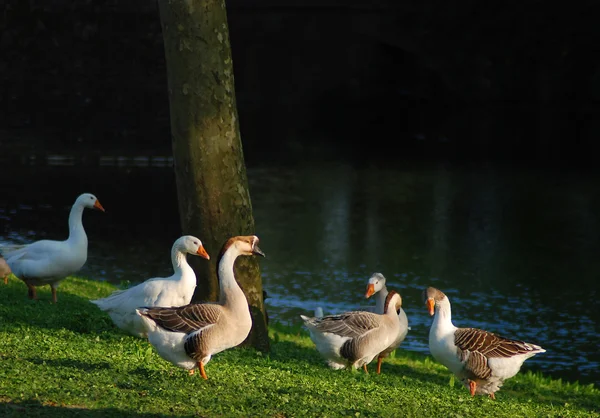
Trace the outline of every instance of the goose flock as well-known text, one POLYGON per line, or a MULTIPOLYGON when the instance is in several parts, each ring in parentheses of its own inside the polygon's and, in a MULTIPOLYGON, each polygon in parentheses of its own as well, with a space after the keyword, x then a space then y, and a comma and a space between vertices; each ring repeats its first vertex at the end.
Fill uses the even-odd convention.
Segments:
MULTIPOLYGON (((90 301, 111 318, 115 326, 132 335, 147 340, 164 360, 193 374, 197 368, 201 376, 207 380, 205 367, 213 355, 241 344, 250 334, 252 323, 248 302, 235 277, 234 264, 239 256, 266 256, 259 247, 259 239, 256 235, 231 237, 224 244, 217 258, 217 274, 220 291, 218 302, 191 303, 196 286, 196 275, 186 259, 188 254, 211 259, 200 239, 186 234, 175 241, 171 247, 172 276, 152 278, 127 289, 116 291, 107 297, 90 301)), ((385 276, 377 271, 368 279, 365 297, 375 299, 375 305, 325 316, 319 308, 312 317, 300 315, 318 352, 332 369, 362 369, 368 374, 367 365, 377 358, 377 374, 381 373, 382 361, 401 345, 411 330, 399 291, 387 288, 385 276)), ((508 338, 478 328, 457 328, 452 322, 450 301, 442 291, 432 286, 423 290, 423 302, 433 319, 429 334, 429 350, 434 359, 446 367, 469 391, 471 396, 486 395, 493 399, 504 382, 517 374, 525 360, 545 350, 538 345, 508 338)), ((52 302, 57 304, 57 289, 60 282, 81 269, 87 260, 88 241, 82 222, 84 208, 105 210, 93 194, 83 193, 75 201, 68 217, 69 235, 65 241, 41 240, 25 245, 0 247, 0 277, 6 285, 11 274, 26 283, 29 299, 37 299, 36 287, 49 284, 52 294, 52 302)))

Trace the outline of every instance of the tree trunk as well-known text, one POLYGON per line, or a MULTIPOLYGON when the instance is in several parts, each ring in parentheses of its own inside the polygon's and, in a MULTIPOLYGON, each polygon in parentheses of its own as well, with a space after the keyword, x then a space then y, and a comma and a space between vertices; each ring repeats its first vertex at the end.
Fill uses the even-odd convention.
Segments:
MULTIPOLYGON (((180 215, 183 233, 196 236, 202 240, 211 258, 210 263, 196 257, 188 257, 197 275, 198 285, 193 301, 217 301, 219 293, 216 271, 216 258, 223 244, 230 236, 254 234, 254 221, 240 136, 235 97, 233 69, 225 2, 221 0, 158 0, 160 12, 167 68, 173 150, 180 215)), ((253 320, 253 329, 245 343, 263 351, 269 351, 269 342, 265 319, 260 272, 256 257, 241 256, 236 263, 236 277, 248 299, 253 320)))

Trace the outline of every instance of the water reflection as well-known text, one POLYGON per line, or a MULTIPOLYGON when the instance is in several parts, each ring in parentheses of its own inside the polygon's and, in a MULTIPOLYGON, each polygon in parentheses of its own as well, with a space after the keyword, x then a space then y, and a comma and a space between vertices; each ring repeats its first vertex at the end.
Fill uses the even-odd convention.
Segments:
MULTIPOLYGON (((430 284, 440 288, 450 297, 455 325, 479 327, 543 345, 547 352, 528 361, 524 368, 539 369, 572 379, 600 383, 598 322, 600 318, 596 280, 600 272, 598 222, 600 187, 596 177, 493 165, 453 166, 440 164, 422 165, 368 165, 358 168, 346 163, 307 162, 295 165, 250 167, 248 172, 258 236, 269 257, 261 266, 271 320, 300 324, 299 313, 310 313, 319 305, 327 314, 374 303, 363 298, 367 279, 373 271, 381 271, 387 278, 389 287, 400 291, 412 330, 403 344, 403 349, 427 352, 427 337, 430 321, 421 299, 422 289, 430 284)), ((170 273, 169 248, 179 234, 174 178, 170 159, 98 157, 96 165, 82 167, 76 158, 65 163, 27 164, 17 167, 19 178, 0 178, 0 242, 25 242, 44 237, 59 239, 66 235, 67 211, 77 195, 85 190, 96 194, 108 211, 101 216, 83 215, 90 242, 90 256, 83 273, 96 280, 135 281, 170 273)))

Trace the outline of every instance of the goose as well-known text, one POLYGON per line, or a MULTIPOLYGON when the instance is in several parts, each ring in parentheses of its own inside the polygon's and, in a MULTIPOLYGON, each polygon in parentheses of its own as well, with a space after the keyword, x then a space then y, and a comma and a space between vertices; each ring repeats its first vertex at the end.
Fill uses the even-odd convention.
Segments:
POLYGON ((136 308, 143 306, 152 307, 159 306, 176 307, 186 305, 190 303, 196 287, 196 275, 187 261, 186 254, 198 255, 208 260, 210 259, 200 239, 190 235, 186 235, 177 239, 173 244, 171 250, 171 260, 173 268, 173 274, 168 277, 159 277, 149 279, 128 289, 115 291, 107 297, 90 301, 102 310, 108 313, 115 325, 131 334, 143 338, 147 336, 141 317, 136 313, 136 308))
POLYGON ((70 211, 68 220, 69 230, 69 236, 65 241, 41 240, 23 246, 19 246, 3 251, 3 255, 14 275, 26 283, 28 290, 29 299, 37 299, 36 286, 50 285, 53 303, 57 303, 57 287, 64 278, 75 273, 81 269, 87 260, 87 253, 88 241, 82 222, 84 208, 96 209, 104 212, 104 208, 93 194, 82 193, 75 201, 70 211))
MULTIPOLYGON (((381 273, 377 272, 372 274, 368 281, 367 289, 365 294, 365 298, 368 298, 375 294, 378 295, 375 297, 376 303, 373 312, 380 314, 383 314, 388 291, 386 285, 386 279, 381 273)), ((377 374, 381 374, 381 366, 383 359, 389 356, 395 349, 399 347, 406 337, 410 328, 408 324, 407 315, 401 306, 398 311, 398 316, 400 323, 400 330, 397 337, 391 345, 380 353, 377 358, 377 374)))
POLYGON ((300 315, 310 333, 310 337, 320 354, 324 357, 331 368, 338 369, 346 368, 355 369, 362 367, 364 371, 368 373, 366 366, 376 356, 392 344, 400 330, 400 322, 396 311, 401 305, 401 296, 393 290, 388 293, 385 303, 385 314, 379 314, 363 311, 351 311, 340 314, 320 317, 308 317, 304 315, 300 315))
POLYGON ((246 339, 253 325, 247 300, 234 275, 234 263, 238 256, 265 255, 258 246, 259 238, 253 235, 233 237, 226 241, 219 254, 217 274, 220 288, 219 302, 213 303, 195 303, 179 307, 139 307, 136 311, 142 319, 148 336, 148 340, 162 358, 181 368, 189 370, 190 376, 197 367, 202 377, 207 379, 205 367, 213 355, 225 350, 239 345, 246 339))
POLYGON ((10 268, 3 257, 0 257, 0 278, 4 279, 4 284, 8 284, 8 278, 11 273, 11 269, 10 268))
POLYGON ((505 380, 517 374, 525 360, 535 355, 547 351, 540 346, 522 341, 506 338, 487 331, 475 328, 456 328, 451 321, 451 306, 448 297, 441 291, 433 287, 428 287, 422 294, 430 315, 434 316, 429 335, 429 348, 433 357, 455 374, 470 391, 471 396, 487 394, 490 398, 495 399, 495 393, 503 384, 505 380))

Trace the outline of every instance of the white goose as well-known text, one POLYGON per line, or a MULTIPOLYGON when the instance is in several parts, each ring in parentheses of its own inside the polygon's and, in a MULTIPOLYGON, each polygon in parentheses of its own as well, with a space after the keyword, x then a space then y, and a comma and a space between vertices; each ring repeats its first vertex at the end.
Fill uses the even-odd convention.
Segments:
POLYGON ((11 273, 11 270, 4 258, 0 257, 0 278, 4 279, 4 284, 8 284, 8 278, 11 273))
MULTIPOLYGON (((378 295, 375 297, 376 303, 375 308, 373 312, 380 314, 384 314, 385 303, 388 293, 386 285, 386 280, 383 274, 376 272, 369 279, 365 296, 365 298, 368 298, 375 294, 378 295)), ((381 368, 382 360, 390 355, 395 349, 399 347, 404 340, 410 328, 408 324, 407 315, 401 306, 398 311, 398 316, 400 323, 400 329, 398 335, 391 345, 379 354, 377 358, 377 374, 380 374, 381 368)))
POLYGON ((547 351, 539 346, 521 341, 505 338, 483 330, 474 328, 456 328, 451 321, 451 307, 448 297, 441 291, 433 287, 429 287, 422 293, 430 315, 435 315, 429 332, 429 346, 431 353, 436 360, 444 365, 459 378, 464 385, 469 388, 471 396, 484 394, 488 394, 490 398, 495 399, 494 393, 499 390, 505 380, 517 374, 524 361, 538 353, 547 351))
POLYGON ((116 326, 138 337, 146 338, 146 331, 141 318, 136 312, 136 308, 143 306, 150 307, 160 306, 167 307, 176 307, 186 305, 190 303, 196 287, 196 275, 187 261, 186 254, 198 255, 206 259, 210 259, 200 240, 194 236, 186 235, 177 239, 172 246, 171 253, 171 259, 174 273, 170 276, 165 278, 160 277, 149 279, 128 289, 116 291, 107 297, 91 301, 103 311, 107 312, 116 326))
POLYGON ((189 370, 192 375, 196 366, 200 371, 202 378, 207 379, 204 366, 210 361, 212 355, 241 344, 247 338, 252 326, 252 321, 247 300, 242 290, 237 283, 234 274, 234 262, 239 255, 258 255, 265 256, 258 246, 259 239, 255 236, 238 236, 229 239, 224 245, 219 255, 217 272, 220 288, 219 302, 213 303, 191 304, 177 308, 173 307, 140 307, 137 312, 143 320, 148 335, 148 339, 161 357, 179 367, 189 370))
POLYGON ((25 282, 28 288, 28 296, 32 299, 37 299, 36 286, 50 285, 52 293, 52 299, 55 304, 57 300, 56 290, 59 284, 64 278, 75 273, 81 269, 87 260, 88 241, 82 222, 84 208, 91 208, 100 210, 104 212, 104 209, 96 197, 88 193, 84 193, 77 198, 71 209, 68 221, 69 229, 69 236, 65 241, 43 240, 37 241, 27 245, 15 247, 2 252, 13 274, 25 282))
POLYGON ((336 369, 347 368, 357 368, 362 367, 367 372, 366 366, 376 356, 392 344, 399 332, 400 324, 396 311, 401 305, 401 296, 394 291, 390 291, 385 302, 385 314, 379 314, 363 311, 352 311, 336 315, 330 315, 322 317, 309 317, 301 315, 305 325, 309 331, 311 339, 320 353, 327 361, 329 366, 336 369))

